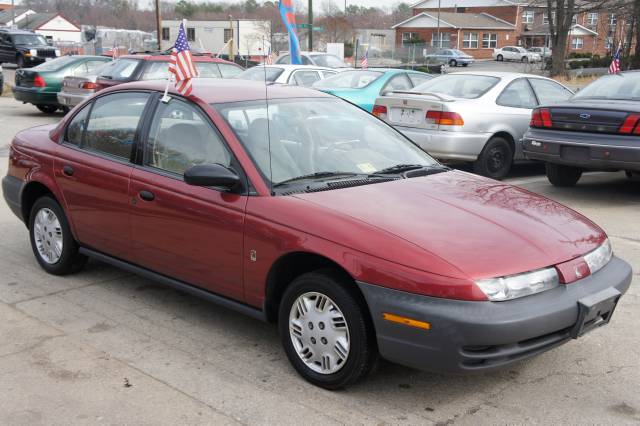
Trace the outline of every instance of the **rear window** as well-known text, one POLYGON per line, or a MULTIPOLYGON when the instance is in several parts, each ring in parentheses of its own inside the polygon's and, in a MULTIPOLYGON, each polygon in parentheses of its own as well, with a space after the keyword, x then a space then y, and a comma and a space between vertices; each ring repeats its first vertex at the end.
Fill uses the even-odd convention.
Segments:
POLYGON ((32 68, 33 70, 44 71, 57 71, 79 60, 78 58, 73 56, 63 56, 41 64, 36 66, 32 68))
POLYGON ((640 72, 632 72, 628 73, 606 75, 591 83, 575 95, 573 99, 613 100, 632 100, 636 101, 640 100, 640 72))
MULTIPOLYGON (((141 79, 144 80, 148 80, 165 79, 169 78, 168 61, 150 61, 146 67, 141 79)), ((218 64, 211 62, 194 62, 195 66, 198 72, 199 77, 206 78, 221 78, 220 70, 218 68, 218 64)))
POLYGON ((265 74, 266 76, 266 81, 271 82, 275 82, 280 75, 284 72, 284 69, 279 67, 266 67, 266 71, 264 67, 253 67, 237 75, 235 78, 244 80, 265 81, 265 74))
POLYGON ((103 68, 100 73, 100 77, 102 78, 115 80, 122 81, 130 79, 141 61, 137 59, 133 59, 123 58, 124 59, 119 59, 111 63, 103 68))
POLYGON ((499 77, 464 74, 449 74, 436 77, 416 87, 411 91, 421 93, 436 93, 458 98, 473 99, 477 98, 483 95, 500 81, 499 77))
POLYGON ((357 89, 366 87, 381 77, 384 73, 376 71, 346 71, 325 79, 314 84, 314 87, 321 88, 352 88, 357 89))
POLYGON ((244 71, 243 68, 240 67, 236 65, 221 63, 217 63, 218 66, 222 76, 222 78, 232 78, 238 75, 244 71))

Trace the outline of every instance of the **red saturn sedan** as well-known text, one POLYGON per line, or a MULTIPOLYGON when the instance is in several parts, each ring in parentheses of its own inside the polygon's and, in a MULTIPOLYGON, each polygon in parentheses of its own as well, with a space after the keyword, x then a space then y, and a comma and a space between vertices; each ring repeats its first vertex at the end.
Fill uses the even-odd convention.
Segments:
POLYGON ((629 265, 613 255, 607 236, 597 225, 566 207, 521 189, 443 166, 383 121, 340 99, 301 87, 270 86, 244 80, 195 80, 193 94, 186 99, 172 92, 169 102, 162 101, 163 81, 129 83, 106 89, 74 109, 57 126, 43 126, 20 132, 11 144, 8 176, 3 179, 3 194, 14 213, 26 223, 35 257, 46 272, 60 275, 78 271, 90 256, 266 321, 277 322, 285 352, 297 372, 316 385, 331 389, 349 385, 367 374, 379 356, 410 367, 441 372, 479 372, 503 367, 550 349, 609 322, 620 297, 630 285, 632 271, 629 265))

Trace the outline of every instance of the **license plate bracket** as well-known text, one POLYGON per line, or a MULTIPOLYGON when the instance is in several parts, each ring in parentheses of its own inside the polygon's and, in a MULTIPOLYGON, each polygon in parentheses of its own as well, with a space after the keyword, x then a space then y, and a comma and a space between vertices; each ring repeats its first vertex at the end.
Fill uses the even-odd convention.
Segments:
POLYGON ((595 329, 608 324, 611 318, 619 300, 622 294, 616 289, 611 287, 597 293, 578 300, 578 309, 579 307, 578 320, 570 335, 575 339, 595 329))

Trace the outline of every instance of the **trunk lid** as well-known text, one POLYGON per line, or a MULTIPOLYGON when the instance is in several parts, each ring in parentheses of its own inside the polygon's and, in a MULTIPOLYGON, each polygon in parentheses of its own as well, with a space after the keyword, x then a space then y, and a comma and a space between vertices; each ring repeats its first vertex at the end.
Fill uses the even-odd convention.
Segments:
POLYGON ((95 76, 91 77, 80 77, 68 76, 63 79, 62 86, 62 92, 77 95, 82 95, 91 94, 96 91, 92 89, 86 89, 82 88, 82 84, 87 83, 91 83, 95 82, 96 78, 95 76))
POLYGON ((39 72, 28 69, 18 69, 15 73, 15 85, 21 87, 34 87, 35 78, 39 72))
POLYGON ((603 133, 616 133, 624 121, 628 114, 626 111, 621 111, 602 109, 585 108, 573 106, 573 107, 550 107, 552 122, 552 127, 559 130, 564 130, 603 133))
POLYGON ((425 118, 428 111, 442 111, 447 110, 444 104, 455 101, 449 99, 445 100, 439 95, 424 95, 408 92, 401 93, 396 92, 377 98, 376 105, 387 107, 387 115, 385 121, 394 126, 398 126, 434 130, 438 130, 439 125, 432 121, 425 118))

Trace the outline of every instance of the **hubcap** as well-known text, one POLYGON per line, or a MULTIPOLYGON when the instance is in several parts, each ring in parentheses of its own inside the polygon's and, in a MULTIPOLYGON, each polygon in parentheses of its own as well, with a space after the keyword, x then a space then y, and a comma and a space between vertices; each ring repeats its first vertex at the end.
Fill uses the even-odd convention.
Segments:
POLYGON ((42 208, 37 213, 34 222, 34 230, 33 234, 38 253, 42 260, 49 264, 54 264, 58 262, 61 256, 63 248, 63 238, 61 226, 59 220, 53 211, 47 208, 42 208))
POLYGON ((488 167, 490 171, 494 173, 501 171, 504 166, 505 162, 505 154, 502 149, 497 148, 493 148, 489 153, 488 162, 488 167))
POLYGON ((295 350, 302 361, 315 372, 322 374, 331 374, 340 370, 344 365, 349 355, 350 345, 349 331, 346 320, 338 306, 329 298, 321 293, 313 292, 307 292, 298 297, 293 304, 290 312, 289 323, 290 336, 295 350))

